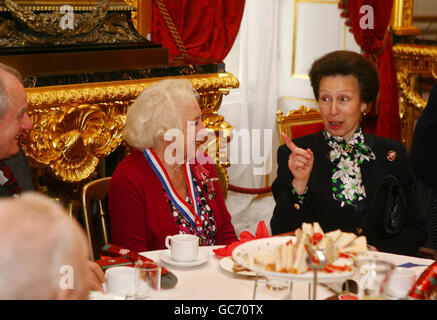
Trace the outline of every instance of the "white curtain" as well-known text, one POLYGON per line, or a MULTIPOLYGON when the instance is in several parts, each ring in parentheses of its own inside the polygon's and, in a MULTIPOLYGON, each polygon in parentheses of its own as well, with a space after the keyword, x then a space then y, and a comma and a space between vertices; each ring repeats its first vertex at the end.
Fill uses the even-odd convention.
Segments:
MULTIPOLYGON (((266 174, 270 174, 278 143, 273 141, 278 140, 277 131, 275 123, 278 97, 278 52, 279 24, 279 14, 280 0, 246 0, 246 5, 238 37, 231 51, 225 60, 227 70, 239 79, 240 87, 224 97, 219 113, 224 116, 225 120, 232 125, 236 133, 242 134, 249 131, 250 145, 246 141, 242 144, 242 139, 234 135, 234 139, 240 139, 238 163, 232 163, 228 169, 230 184, 248 188, 257 188, 266 186, 266 174), (250 160, 248 164, 243 163, 243 151, 250 151, 250 160)), ((254 232, 259 221, 264 220, 268 228, 273 209, 274 203, 271 196, 260 199, 250 195, 245 195, 229 192, 227 203, 237 234, 244 230, 254 232)))

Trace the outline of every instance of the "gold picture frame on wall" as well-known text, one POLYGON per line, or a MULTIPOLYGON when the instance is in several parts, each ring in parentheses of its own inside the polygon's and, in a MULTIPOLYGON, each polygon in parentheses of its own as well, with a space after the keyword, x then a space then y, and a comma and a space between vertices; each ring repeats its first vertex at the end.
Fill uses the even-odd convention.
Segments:
POLYGON ((393 5, 392 18, 392 28, 395 35, 405 36, 406 35, 415 35, 419 33, 419 29, 412 24, 413 18, 414 0, 395 0, 393 5))

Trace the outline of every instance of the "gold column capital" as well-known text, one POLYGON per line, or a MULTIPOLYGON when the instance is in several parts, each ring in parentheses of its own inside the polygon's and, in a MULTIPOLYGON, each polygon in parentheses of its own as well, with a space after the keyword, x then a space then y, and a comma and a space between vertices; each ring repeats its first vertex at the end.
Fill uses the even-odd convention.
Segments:
POLYGON ((408 35, 415 35, 419 34, 419 29, 412 24, 414 4, 414 0, 394 0, 392 15, 392 26, 393 32, 397 35, 403 36, 408 35))

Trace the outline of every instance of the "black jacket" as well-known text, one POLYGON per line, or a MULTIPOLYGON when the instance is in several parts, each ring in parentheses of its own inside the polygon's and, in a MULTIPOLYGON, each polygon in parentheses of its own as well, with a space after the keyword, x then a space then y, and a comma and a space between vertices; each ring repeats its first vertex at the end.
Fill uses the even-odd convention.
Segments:
POLYGON ((414 254, 423 243, 425 238, 425 229, 423 220, 417 215, 417 207, 416 200, 412 191, 412 177, 409 170, 408 158, 404 146, 396 141, 364 133, 365 142, 372 150, 376 157, 376 160, 365 162, 361 165, 362 180, 364 185, 367 197, 355 208, 348 205, 341 207, 340 202, 334 199, 331 190, 331 178, 333 166, 328 158, 329 149, 322 132, 294 139, 295 144, 303 149, 310 148, 314 154, 314 164, 308 184, 308 190, 304 204, 301 208, 294 207, 297 201, 291 191, 293 178, 288 166, 288 159, 290 151, 285 144, 278 148, 278 168, 277 177, 271 186, 276 204, 271 221, 272 234, 277 234, 292 231, 300 227, 303 222, 319 222, 325 232, 340 229, 345 232, 355 232, 366 213, 368 205, 373 197, 380 182, 386 175, 393 175, 398 179, 406 196, 408 211, 406 222, 401 232, 395 235, 390 235, 385 232, 382 217, 371 219, 372 223, 365 231, 368 243, 381 251, 403 254, 414 254), (388 161, 387 156, 390 151, 396 151, 395 161, 388 161))
POLYGON ((421 181, 436 192, 437 192, 437 166, 436 166, 437 150, 437 81, 432 89, 426 106, 416 123, 414 134, 410 151, 410 159, 413 172, 416 176, 421 181))
MULTIPOLYGON (((4 162, 15 175, 17 179, 18 184, 21 188, 23 192, 26 191, 32 190, 34 189, 32 181, 32 177, 31 170, 26 157, 23 150, 21 148, 18 154, 4 160, 4 162)), ((7 190, 0 184, 0 197, 10 196, 7 190)))

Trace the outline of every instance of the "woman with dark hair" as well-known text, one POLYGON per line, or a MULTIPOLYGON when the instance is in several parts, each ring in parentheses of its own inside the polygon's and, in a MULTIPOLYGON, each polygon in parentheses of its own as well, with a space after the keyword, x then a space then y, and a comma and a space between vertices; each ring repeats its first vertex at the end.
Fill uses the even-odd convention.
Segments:
POLYGON ((372 248, 383 251, 404 254, 414 254, 424 241, 425 231, 423 222, 417 215, 417 206, 412 190, 412 179, 409 171, 407 154, 403 145, 395 141, 361 132, 360 122, 370 103, 376 99, 379 89, 378 73, 374 65, 360 54, 349 51, 337 51, 324 55, 313 63, 309 73, 311 82, 325 128, 318 133, 298 138, 292 141, 283 133, 286 143, 278 149, 278 171, 272 189, 276 204, 271 222, 272 233, 276 234, 292 231, 300 227, 303 222, 318 222, 324 231, 340 230, 365 235, 372 248))

